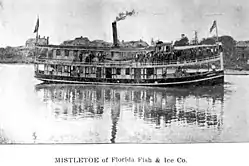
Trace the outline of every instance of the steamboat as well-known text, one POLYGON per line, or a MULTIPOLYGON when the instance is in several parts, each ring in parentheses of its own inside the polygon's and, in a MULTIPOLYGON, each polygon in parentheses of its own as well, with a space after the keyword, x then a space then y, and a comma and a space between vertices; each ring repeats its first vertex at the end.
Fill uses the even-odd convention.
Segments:
POLYGON ((214 44, 210 45, 194 45, 176 46, 172 43, 159 42, 154 46, 139 48, 120 47, 117 35, 117 23, 115 20, 112 24, 113 40, 113 46, 107 47, 74 46, 56 45, 50 45, 49 43, 42 45, 36 44, 36 49, 43 51, 38 51, 35 60, 35 77, 40 80, 46 83, 59 83, 82 84, 112 85, 137 86, 165 86, 202 85, 207 85, 222 84, 224 81, 224 72, 222 46, 218 41, 214 44))

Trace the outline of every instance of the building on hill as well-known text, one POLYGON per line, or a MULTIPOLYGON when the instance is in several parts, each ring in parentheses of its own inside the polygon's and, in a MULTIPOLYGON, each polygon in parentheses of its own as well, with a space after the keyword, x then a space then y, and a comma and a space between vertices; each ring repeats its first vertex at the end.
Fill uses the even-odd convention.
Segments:
POLYGON ((84 46, 82 45, 87 46, 90 44, 90 40, 86 37, 84 37, 80 36, 82 37, 77 37, 73 40, 68 40, 63 42, 61 45, 72 46, 76 46, 81 45, 84 46))
POLYGON ((144 41, 140 39, 139 41, 128 41, 126 42, 124 41, 121 43, 120 44, 121 47, 127 47, 138 48, 142 48, 147 47, 150 45, 144 41))
POLYGON ((91 41, 86 37, 81 37, 83 36, 79 37, 78 37, 72 40, 68 40, 63 42, 61 45, 68 46, 83 46, 98 47, 111 47, 112 44, 108 42, 101 40, 95 40, 91 41))
POLYGON ((45 37, 45 35, 42 39, 39 34, 37 41, 36 39, 37 38, 32 38, 27 40, 25 44, 26 47, 29 48, 34 48, 36 43, 36 41, 38 45, 48 45, 49 43, 49 37, 45 37))
POLYGON ((249 43, 245 41, 240 41, 236 43, 236 55, 239 57, 237 58, 248 59, 249 55, 249 43))
POLYGON ((240 41, 236 43, 236 47, 235 50, 237 52, 235 52, 237 56, 237 62, 243 62, 243 64, 247 64, 248 66, 249 62, 249 42, 247 41, 240 41))

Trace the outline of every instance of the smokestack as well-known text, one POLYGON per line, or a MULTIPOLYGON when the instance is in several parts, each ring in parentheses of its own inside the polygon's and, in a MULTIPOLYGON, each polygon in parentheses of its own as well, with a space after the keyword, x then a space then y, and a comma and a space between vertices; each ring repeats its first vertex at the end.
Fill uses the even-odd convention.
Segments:
POLYGON ((118 42, 117 29, 117 24, 115 20, 112 24, 113 38, 113 43, 114 47, 118 47, 118 42))
POLYGON ((47 37, 47 45, 49 45, 49 37, 47 37))

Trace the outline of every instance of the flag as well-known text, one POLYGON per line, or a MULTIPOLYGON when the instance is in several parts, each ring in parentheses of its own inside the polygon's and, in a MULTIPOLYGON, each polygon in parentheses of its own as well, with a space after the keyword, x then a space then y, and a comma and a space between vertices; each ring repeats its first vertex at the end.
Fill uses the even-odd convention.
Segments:
POLYGON ((39 26, 39 18, 38 16, 35 28, 34 33, 38 32, 39 26))
POLYGON ((212 27, 210 29, 210 34, 213 30, 213 29, 217 27, 216 19, 213 23, 212 27))

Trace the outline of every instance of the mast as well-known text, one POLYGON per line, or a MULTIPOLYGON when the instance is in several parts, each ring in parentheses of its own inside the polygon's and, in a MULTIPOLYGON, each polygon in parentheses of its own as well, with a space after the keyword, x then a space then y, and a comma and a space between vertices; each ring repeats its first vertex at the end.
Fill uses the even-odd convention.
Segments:
POLYGON ((194 44, 197 45, 198 45, 198 33, 195 29, 194 34, 194 44))
POLYGON ((38 31, 40 30, 37 30, 36 33, 36 38, 35 47, 37 45, 38 41, 38 31))
POLYGON ((36 60, 36 56, 38 53, 38 48, 36 47, 38 42, 38 40, 39 34, 38 36, 39 28, 39 16, 38 14, 35 28, 34 33, 36 33, 35 47, 35 62, 36 60))
POLYGON ((34 33, 36 33, 36 39, 35 44, 36 46, 38 42, 39 32, 39 14, 37 17, 37 20, 35 28, 34 33))
POLYGON ((216 34, 217 40, 216 38, 217 42, 219 42, 218 29, 217 19, 216 21, 215 19, 216 25, 216 34))

